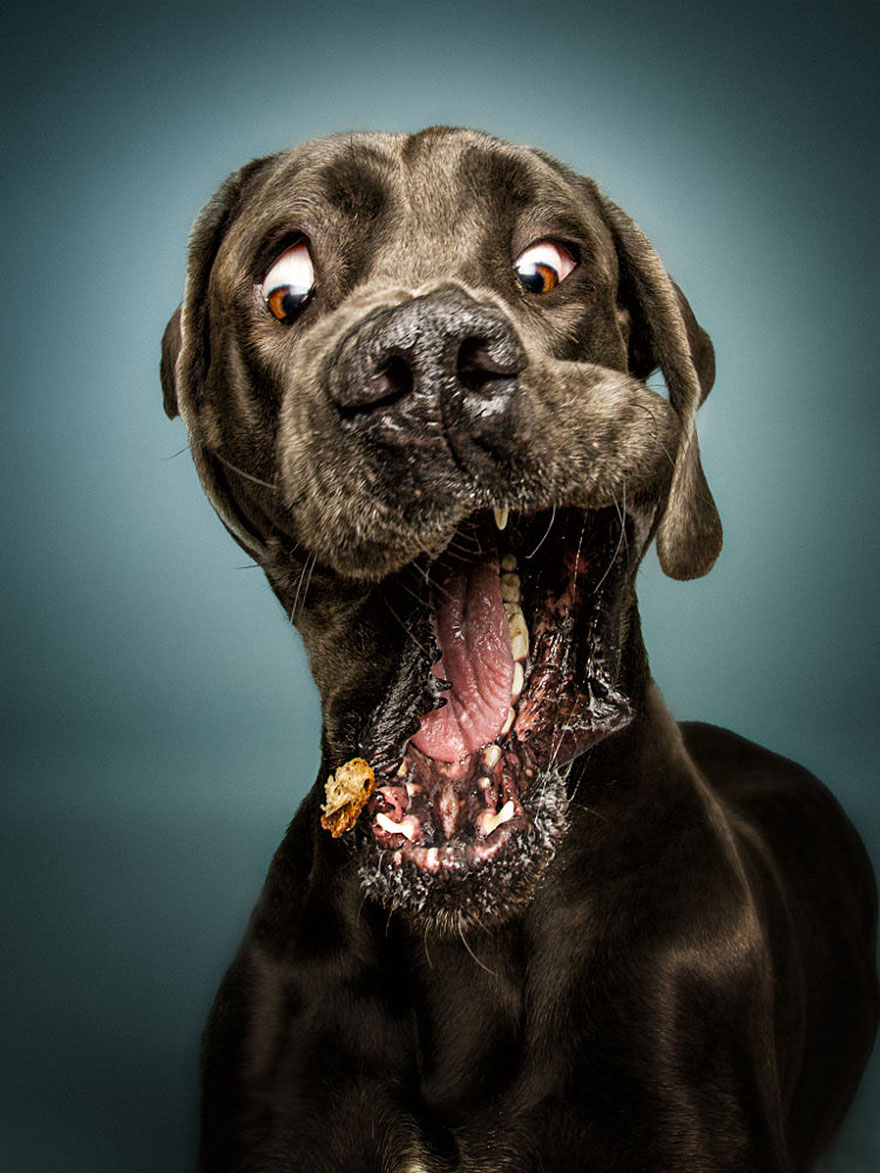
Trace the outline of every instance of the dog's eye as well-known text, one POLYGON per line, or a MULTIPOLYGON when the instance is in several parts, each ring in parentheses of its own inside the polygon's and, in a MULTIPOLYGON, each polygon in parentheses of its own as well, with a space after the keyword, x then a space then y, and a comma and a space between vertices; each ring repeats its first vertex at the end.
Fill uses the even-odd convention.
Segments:
POLYGON ((543 294, 552 291, 576 267, 576 261, 569 251, 561 245, 547 240, 528 247, 517 259, 514 266, 520 282, 529 293, 543 294))
POLYGON ((301 239, 285 251, 269 269, 261 285, 261 291, 264 302, 275 318, 281 322, 289 322, 306 303, 312 292, 315 284, 314 269, 307 242, 301 239))

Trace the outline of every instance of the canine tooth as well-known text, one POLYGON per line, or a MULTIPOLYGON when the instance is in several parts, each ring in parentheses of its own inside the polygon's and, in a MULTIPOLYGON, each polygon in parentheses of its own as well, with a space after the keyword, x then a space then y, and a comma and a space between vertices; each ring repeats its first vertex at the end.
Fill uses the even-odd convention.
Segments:
POLYGON ((521 661, 517 660, 514 665, 513 679, 511 685, 511 698, 514 700, 518 699, 522 692, 524 684, 524 670, 521 661))
POLYGON ((406 758, 404 757, 401 762, 398 768, 397 773, 397 777, 403 777, 407 772, 408 767, 406 758))
POLYGON ((501 749, 498 745, 493 743, 486 747, 483 756, 485 765, 490 769, 494 767, 501 758, 501 749))
POLYGON ((483 776, 478 781, 478 785, 480 789, 484 790, 488 790, 492 785, 490 777, 483 776))
POLYGON ((512 727, 516 715, 513 707, 509 708, 503 725, 500 732, 500 735, 506 735, 512 727))
POLYGON ((494 516, 497 528, 500 531, 504 530, 507 524, 509 515, 509 510, 506 508, 496 508, 494 511, 494 516))
POLYGON ((405 788, 410 798, 420 793, 421 789, 419 785, 409 782, 405 782, 405 788))
POLYGON ((508 800, 497 814, 490 811, 483 812, 479 817, 479 829, 484 837, 488 837, 498 826, 510 820, 514 814, 514 804, 512 800, 508 800))
POLYGON ((405 820, 400 823, 394 821, 387 816, 380 812, 376 816, 376 821, 381 828, 390 833, 395 834, 403 834, 408 840, 412 841, 414 837, 414 831, 413 826, 410 820, 405 820))
POLYGON ((524 616, 521 611, 509 617, 512 656, 515 661, 523 660, 528 656, 529 648, 529 635, 524 616))
POLYGON ((514 805, 513 800, 509 799, 503 806, 496 817, 497 819, 497 824, 500 824, 510 820, 514 814, 514 805))
POLYGON ((515 555, 507 553, 501 559, 500 564, 502 571, 509 572, 515 571, 517 568, 517 561, 515 555))
POLYGON ((505 602, 512 602, 519 603, 521 600, 521 581, 518 575, 514 573, 504 573, 500 578, 502 600, 505 602))

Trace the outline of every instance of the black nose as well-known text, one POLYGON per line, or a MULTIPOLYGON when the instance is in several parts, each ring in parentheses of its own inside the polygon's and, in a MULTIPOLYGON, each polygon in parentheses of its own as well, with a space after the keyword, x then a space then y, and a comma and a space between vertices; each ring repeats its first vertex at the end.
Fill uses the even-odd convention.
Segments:
POLYGON ((353 426, 389 443, 423 443, 442 436, 456 448, 475 445, 490 448, 500 442, 510 427, 510 414, 516 394, 516 376, 526 367, 526 356, 510 322, 502 312, 478 302, 456 287, 448 287, 370 315, 348 334, 335 353, 328 375, 328 391, 343 417, 353 426))

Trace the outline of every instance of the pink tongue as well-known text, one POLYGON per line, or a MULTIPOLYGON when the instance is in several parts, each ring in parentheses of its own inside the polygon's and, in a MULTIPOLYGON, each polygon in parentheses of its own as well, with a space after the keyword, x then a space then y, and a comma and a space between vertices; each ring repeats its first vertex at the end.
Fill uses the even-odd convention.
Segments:
POLYGON ((502 604, 498 565, 491 562, 480 562, 454 568, 433 592, 436 637, 442 654, 434 669, 435 675, 450 682, 453 688, 445 693, 446 705, 422 717, 420 731, 410 740, 418 749, 433 759, 446 762, 458 762, 499 735, 509 708, 513 669, 508 621, 502 604))

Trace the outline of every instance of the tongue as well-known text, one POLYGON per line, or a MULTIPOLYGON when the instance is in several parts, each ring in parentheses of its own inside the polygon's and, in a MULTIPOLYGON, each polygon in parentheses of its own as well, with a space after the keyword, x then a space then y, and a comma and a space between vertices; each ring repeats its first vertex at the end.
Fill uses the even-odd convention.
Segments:
POLYGON ((498 564, 490 561, 453 565, 431 590, 435 632, 442 658, 434 665, 434 674, 452 684, 445 694, 447 704, 422 718, 420 731, 410 740, 417 749, 439 762, 457 762, 499 736, 509 709, 513 669, 508 621, 502 603, 498 564))

